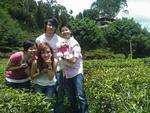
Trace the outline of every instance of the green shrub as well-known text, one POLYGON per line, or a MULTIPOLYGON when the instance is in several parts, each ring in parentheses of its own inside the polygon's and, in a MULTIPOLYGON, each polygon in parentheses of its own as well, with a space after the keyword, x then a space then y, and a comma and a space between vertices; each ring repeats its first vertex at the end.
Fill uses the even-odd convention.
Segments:
POLYGON ((0 113, 50 113, 50 111, 53 107, 54 101, 54 99, 49 98, 45 98, 45 96, 40 94, 34 94, 29 92, 25 92, 21 90, 17 90, 9 88, 3 85, 1 85, 0 88, 1 91, 0 96, 0 113))
POLYGON ((12 49, 10 47, 0 46, 0 52, 7 53, 8 52, 12 52, 12 49))
MULTIPOLYGON (((147 59, 136 59, 132 60, 118 59, 93 60, 88 60, 84 61, 84 68, 85 82, 84 87, 85 85, 85 90, 89 106, 89 113, 149 113, 150 111, 150 72, 149 65, 148 65, 143 61, 148 61, 148 57, 147 59)), ((1 92, 0 93, 0 113, 48 113, 51 108, 53 108, 53 104, 56 102, 52 99, 48 99, 43 96, 44 95, 29 93, 31 92, 26 92, 18 90, 10 89, 3 85, 4 79, 4 75, 5 63, 7 59, 1 59, 0 62, 0 72, 1 70, 0 77, 1 75, 0 80, 1 81, 0 88, 1 92)), ((68 103, 65 96, 65 101, 66 113, 70 113, 70 109, 68 103)))
POLYGON ((86 92, 89 104, 90 113, 149 113, 150 111, 150 81, 150 70, 148 66, 144 64, 143 59, 130 60, 126 60, 120 59, 119 60, 115 59, 116 60, 112 59, 111 60, 107 59, 108 60, 97 60, 85 61, 84 64, 84 70, 86 78, 85 85, 86 92))

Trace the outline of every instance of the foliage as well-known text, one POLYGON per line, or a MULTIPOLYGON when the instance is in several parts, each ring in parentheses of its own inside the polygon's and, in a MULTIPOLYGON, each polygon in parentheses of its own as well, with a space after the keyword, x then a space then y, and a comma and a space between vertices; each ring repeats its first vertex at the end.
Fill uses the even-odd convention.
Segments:
POLYGON ((86 61, 84 65, 84 71, 86 76, 85 87, 89 103, 89 108, 91 113, 121 113, 127 113, 131 112, 140 113, 146 113, 150 112, 150 95, 149 88, 150 78, 150 70, 148 66, 143 63, 143 59, 129 60, 121 60, 123 59, 117 60, 118 59, 112 60, 107 60, 96 60, 86 61))
POLYGON ((119 13, 122 8, 123 10, 126 5, 127 7, 127 1, 125 0, 97 0, 94 2, 93 3, 91 6, 91 10, 92 9, 98 10, 96 11, 99 12, 99 17, 102 18, 112 18, 116 17, 118 13, 119 13))
POLYGON ((99 18, 99 12, 97 10, 93 9, 87 9, 82 11, 84 12, 82 13, 80 13, 75 17, 80 19, 84 18, 88 18, 92 20, 96 20, 95 21, 99 18))
MULTIPOLYGON (((89 113, 134 113, 132 112, 139 113, 149 113, 150 111, 150 72, 149 65, 146 63, 150 61, 150 57, 145 59, 138 59, 132 60, 118 59, 96 60, 88 60, 84 61, 84 68, 85 82, 84 87, 85 85, 85 90, 89 106, 89 113)), ((0 61, 0 65, 4 65, 0 67, 0 91, 1 89, 0 96, 0 112, 5 113, 47 113, 51 111, 49 111, 53 106, 53 100, 45 98, 43 95, 30 93, 31 92, 26 92, 18 90, 11 89, 3 85, 2 85, 4 81, 4 72, 5 64, 7 59, 1 59, 0 61)), ((66 109, 67 113, 69 108, 67 105, 66 109)))
POLYGON ((27 36, 25 31, 21 30, 19 24, 11 18, 5 10, 0 9, 0 16, 1 14, 0 18, 1 22, 0 20, 0 38, 1 38, 0 42, 1 46, 6 46, 6 45, 10 47, 19 46, 21 41, 23 41, 21 40, 27 36))
POLYGON ((45 96, 44 95, 29 93, 30 92, 26 93, 24 91, 12 89, 2 85, 0 87, 1 92, 0 95, 0 112, 3 113, 44 113, 42 112, 47 113, 51 112, 50 111, 53 107, 54 100, 53 100, 49 98, 45 98, 45 96))
POLYGON ((120 59, 124 58, 124 55, 122 54, 115 54, 111 51, 109 50, 111 49, 105 49, 107 48, 103 49, 97 49, 85 51, 82 51, 83 59, 85 60, 100 59, 111 59, 118 58, 116 59, 122 58, 120 59))
POLYGON ((130 53, 130 44, 132 44, 133 53, 134 57, 139 57, 138 55, 140 54, 145 55, 140 51, 144 51, 147 49, 145 49, 147 45, 146 44, 150 39, 150 34, 144 28, 144 31, 138 23, 137 23, 132 19, 122 18, 124 19, 121 19, 117 20, 110 24, 109 25, 106 30, 106 38, 108 42, 108 46, 112 48, 113 51, 123 53, 126 57, 127 58, 130 53), (139 54, 135 53, 138 52, 139 54))
POLYGON ((96 24, 96 22, 87 18, 83 18, 85 19, 76 19, 70 22, 70 23, 72 27, 74 37, 77 39, 80 44, 82 48, 87 50, 90 49, 94 49, 100 47, 102 47, 103 46, 105 42, 105 38, 103 36, 102 32, 101 32, 96 24))
MULTIPOLYGON (((105 24, 105 18, 112 18, 116 16, 120 10, 122 10, 127 5, 125 0, 120 0, 114 1, 110 0, 108 1, 102 0, 98 0, 94 2, 90 9, 84 10, 83 12, 76 16, 76 19, 70 15, 72 12, 71 10, 68 15, 67 9, 63 6, 57 3, 56 1, 51 3, 47 2, 31 0, 1 0, 0 3, 0 41, 0 45, 4 47, 9 47, 13 49, 15 47, 21 47, 23 41, 29 39, 34 39, 42 33, 44 32, 43 25, 45 19, 55 16, 58 20, 60 24, 63 22, 70 22, 73 28, 74 35, 84 50, 94 49, 101 48, 106 48, 111 47, 114 52, 119 52, 124 53, 126 57, 130 54, 129 47, 129 43, 132 43, 133 53, 133 57, 145 57, 150 56, 150 35, 146 29, 147 28, 141 29, 140 25, 136 23, 132 20, 126 20, 124 19, 114 22, 110 25, 102 26, 101 25, 105 24), (103 21, 104 18, 104 23, 103 21)), ((106 23, 107 25, 107 20, 106 23)))

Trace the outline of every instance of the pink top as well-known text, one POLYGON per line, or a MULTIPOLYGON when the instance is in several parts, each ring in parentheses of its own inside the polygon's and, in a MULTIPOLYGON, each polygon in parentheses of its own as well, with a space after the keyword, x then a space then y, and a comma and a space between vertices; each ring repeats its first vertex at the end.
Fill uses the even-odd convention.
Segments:
MULTIPOLYGON (((6 78, 12 79, 15 80, 20 80, 28 78, 27 74, 24 72, 24 69, 18 69, 16 70, 10 71, 6 71, 6 78)), ((10 60, 15 66, 19 66, 21 62, 22 57, 22 53, 21 52, 17 52, 15 53, 10 56, 10 60)))

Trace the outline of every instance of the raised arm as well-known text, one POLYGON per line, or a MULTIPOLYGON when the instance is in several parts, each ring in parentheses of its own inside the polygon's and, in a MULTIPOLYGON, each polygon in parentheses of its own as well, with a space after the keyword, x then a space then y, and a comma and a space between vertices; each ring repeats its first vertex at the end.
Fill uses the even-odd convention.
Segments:
POLYGON ((37 60, 35 60, 32 62, 31 69, 31 77, 32 79, 39 75, 39 69, 37 65, 37 60))
POLYGON ((58 59, 54 59, 53 67, 50 65, 48 65, 48 69, 49 79, 52 80, 54 78, 57 66, 58 61, 56 60, 58 59))

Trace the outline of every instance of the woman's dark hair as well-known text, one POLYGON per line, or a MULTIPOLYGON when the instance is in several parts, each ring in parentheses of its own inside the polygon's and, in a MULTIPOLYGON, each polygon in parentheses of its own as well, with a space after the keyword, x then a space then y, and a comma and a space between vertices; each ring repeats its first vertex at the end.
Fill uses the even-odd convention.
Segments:
POLYGON ((28 40, 23 43, 23 47, 24 51, 27 51, 28 49, 36 44, 34 40, 28 40))
MULTIPOLYGON (((58 25, 58 21, 55 17, 51 17, 53 18, 47 19, 44 21, 44 29, 46 33, 47 24, 49 23, 54 27, 57 29, 58 25)), ((56 33, 56 30, 55 31, 56 33)))

